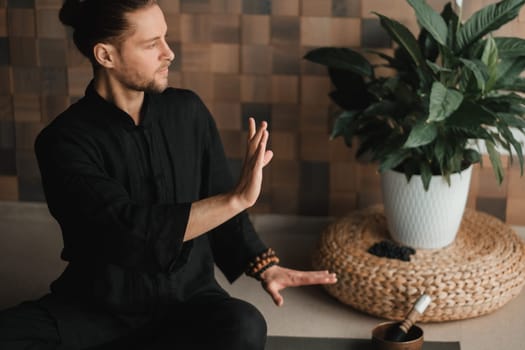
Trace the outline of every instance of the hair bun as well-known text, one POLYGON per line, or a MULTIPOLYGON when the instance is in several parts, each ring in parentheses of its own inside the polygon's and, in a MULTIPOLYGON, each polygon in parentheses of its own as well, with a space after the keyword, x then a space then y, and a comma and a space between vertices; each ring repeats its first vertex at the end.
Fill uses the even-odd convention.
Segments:
POLYGON ((59 18, 61 22, 65 25, 75 28, 79 25, 82 14, 82 10, 83 4, 86 0, 65 0, 59 13, 59 18))

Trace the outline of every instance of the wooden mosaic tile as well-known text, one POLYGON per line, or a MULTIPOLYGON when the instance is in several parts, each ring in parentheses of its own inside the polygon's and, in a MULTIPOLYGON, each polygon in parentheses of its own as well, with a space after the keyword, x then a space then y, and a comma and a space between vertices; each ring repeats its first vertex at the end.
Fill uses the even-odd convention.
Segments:
POLYGON ((213 74, 204 72, 182 72, 182 83, 181 87, 187 89, 193 90, 205 101, 214 99, 213 98, 214 91, 213 86, 213 74))
POLYGON ((65 40, 61 39, 38 39, 37 45, 38 47, 38 51, 39 65, 42 67, 63 67, 67 66, 67 45, 65 40))
POLYGON ((0 66, 0 95, 9 95, 13 92, 12 85, 12 68, 7 66, 0 66))
POLYGON ((271 101, 271 80, 268 76, 264 75, 242 75, 241 78, 241 102, 258 102, 267 103, 271 101))
POLYGON ((240 40, 241 31, 240 26, 240 18, 238 15, 224 14, 214 14, 211 19, 211 40, 215 43, 223 43, 238 44, 240 40))
POLYGON ((326 135, 329 135, 331 131, 331 120, 329 120, 329 108, 325 105, 313 105, 315 104, 306 105, 302 104, 300 112, 300 119, 299 123, 298 128, 303 131, 317 131, 326 133, 326 135))
POLYGON ((218 101, 223 102, 225 101, 236 102, 240 101, 241 92, 241 81, 240 77, 236 74, 214 74, 214 101, 218 101))
POLYGON ((41 38, 57 38, 62 39, 66 38, 66 32, 65 28, 62 24, 58 19, 58 9, 42 9, 36 11, 37 15, 36 18, 37 28, 37 36, 41 38))
POLYGON ((180 39, 182 43, 189 43, 193 44, 200 43, 211 43, 211 16, 202 14, 182 14, 180 17, 180 39))
POLYGON ((51 8, 52 9, 59 9, 61 8, 63 4, 63 0, 34 0, 35 2, 35 7, 38 9, 46 8, 47 9, 51 8))
POLYGON ((212 115, 213 115, 219 129, 224 130, 241 130, 241 107, 240 103, 224 102, 214 102, 212 106, 210 107, 212 115))
POLYGON ((271 161, 272 175, 272 187, 287 187, 298 188, 300 180, 300 162, 296 160, 285 160, 277 158, 271 161))
POLYGON ((68 89, 67 94, 71 96, 78 96, 76 97, 84 96, 86 87, 91 80, 93 75, 91 66, 86 67, 81 66, 79 67, 73 67, 67 69, 67 77, 68 89))
POLYGON ((14 120, 17 122, 32 122, 39 123, 41 118, 40 111, 40 96, 36 94, 34 95, 28 95, 16 94, 13 99, 14 111, 14 120))
POLYGON ((66 110, 69 105, 69 100, 68 96, 64 94, 65 95, 53 95, 41 96, 40 102, 41 110, 40 114, 42 123, 46 124, 53 120, 57 116, 61 113, 66 110))
POLYGON ((332 0, 332 15, 339 17, 354 17, 359 18, 361 14, 361 0, 332 0))
POLYGON ((271 212, 276 212, 284 214, 295 215, 299 213, 299 190, 295 187, 283 186, 285 187, 271 187, 271 212))
POLYGON ((355 162, 331 162, 330 165, 330 193, 345 192, 353 192, 357 191, 359 185, 358 182, 358 164, 355 162))
POLYGON ((300 0, 272 0, 272 15, 285 16, 295 16, 299 15, 300 4, 300 0))
POLYGON ((211 9, 211 0, 179 0, 180 2, 180 11, 183 13, 210 13, 211 9))
POLYGON ((7 11, 8 23, 8 35, 11 37, 35 37, 35 13, 34 9, 18 8, 11 8, 7 11))
POLYGON ((289 160, 293 160, 297 159, 298 153, 298 134, 294 132, 272 131, 271 136, 271 148, 274 153, 274 159, 289 160))
POLYGON ((243 151, 245 149, 241 147, 242 137, 241 133, 239 131, 229 130, 219 130, 221 139, 226 153, 229 157, 237 158, 241 159, 244 155, 243 151))
POLYGON ((301 0, 301 14, 304 16, 326 17, 330 17, 332 14, 332 0, 301 0))
POLYGON ((40 94, 40 70, 36 67, 12 67, 13 87, 13 92, 16 94, 40 94))
MULTIPOLYGON (((10 176, 0 175, 0 200, 5 201, 17 201, 19 198, 18 194, 18 178, 15 176, 10 176)), ((1 159, 0 164, 5 160, 0 156, 1 159)), ((2 173, 2 169, 0 167, 0 173, 2 173)), ((2 152, 0 150, 0 155, 2 152)))
POLYGON ((359 47, 361 44, 361 19, 353 18, 333 18, 331 25, 331 39, 328 45, 342 47, 359 47))
POLYGON ((328 95, 331 90, 331 85, 330 81, 328 77, 307 76, 303 76, 301 80, 301 100, 300 100, 302 104, 309 104, 328 105, 331 103, 330 99, 328 95))
POLYGON ((311 131, 304 131, 300 133, 300 159, 310 161, 319 161, 328 162, 330 158, 329 138, 327 134, 323 132, 311 131))
POLYGON ((211 0, 211 9, 212 13, 223 13, 238 14, 242 13, 242 0, 211 0))
POLYGON ((378 19, 363 19, 362 22, 361 43, 362 47, 371 48, 380 48, 391 47, 392 43, 390 38, 386 31, 382 28, 378 19))
POLYGON ((66 39, 66 57, 68 69, 69 68, 87 67, 90 68, 91 64, 88 58, 83 55, 77 48, 74 43, 72 39, 66 39))
POLYGON ((4 37, 8 35, 7 18, 7 12, 6 8, 0 8, 0 37, 4 37))
POLYGON ((300 54, 300 50, 299 46, 295 45, 272 45, 272 72, 275 74, 287 74, 296 76, 300 73, 302 56, 300 54))
POLYGON ((241 69, 242 73, 255 74, 270 74, 272 70, 272 50, 271 46, 263 45, 243 45, 241 49, 241 69))
POLYGON ((157 2, 161 9, 163 10, 164 14, 179 13, 181 12, 180 4, 180 0, 157 0, 157 2))
POLYGON ((33 38, 28 38, 24 37, 18 38, 11 37, 9 40, 9 53, 10 57, 9 61, 12 66, 23 66, 28 67, 37 65, 37 41, 33 38))
POLYGON ((0 37, 0 66, 7 66, 9 63, 9 45, 8 38, 4 37, 0 37))
POLYGON ((508 171, 505 175, 508 179, 508 190, 507 194, 508 198, 525 198, 525 176, 521 176, 519 166, 516 162, 508 171))
POLYGON ((8 149, 14 152, 16 146, 15 142, 15 125, 14 121, 10 120, 0 120, 0 149, 6 150, 8 149))
POLYGON ((16 147, 17 151, 23 150, 26 151, 32 151, 34 148, 34 142, 37 136, 44 126, 44 123, 34 122, 15 122, 16 147))
POLYGON ((341 217, 349 214, 350 212, 358 209, 358 192, 331 192, 329 196, 329 215, 335 217, 341 217))
POLYGON ((180 42, 182 34, 181 35, 182 26, 181 22, 184 15, 177 13, 165 13, 165 18, 167 25, 167 31, 166 36, 168 41, 173 42, 180 42))
POLYGON ((523 215, 525 208, 525 198, 508 198, 506 203, 506 207, 505 218, 507 223, 511 225, 525 225, 525 215, 523 215))
POLYGON ((270 40, 270 16, 254 15, 243 15, 241 19, 241 39, 243 44, 260 45, 265 45, 269 44, 270 40))
POLYGON ((240 52, 238 44, 223 44, 215 43, 211 45, 211 71, 215 73, 240 73, 239 59, 240 61, 240 52))
POLYGON ((12 96, 10 95, 0 95, 0 121, 14 121, 14 114, 12 96))
MULTIPOLYGON (((43 95, 51 95, 62 94, 64 95, 68 93, 68 73, 66 67, 40 67, 40 93, 43 95)), ((87 83, 84 85, 87 86, 87 83)))
POLYGON ((187 72, 211 72, 211 46, 206 44, 192 44, 189 43, 181 45, 181 67, 182 71, 187 72))
POLYGON ((299 104, 272 104, 272 110, 271 112, 273 124, 273 130, 286 131, 296 131, 299 121, 299 111, 300 107, 299 104))
POLYGON ((242 5, 243 5, 242 9, 243 13, 248 14, 270 14, 272 5, 271 0, 242 0, 242 5))
POLYGON ((297 76, 283 75, 272 75, 271 85, 272 103, 298 103, 298 93, 299 84, 297 76))
POLYGON ((505 198, 496 198, 478 197, 476 201, 476 210, 484 212, 489 214, 505 222, 506 218, 507 207, 507 202, 505 198))
POLYGON ((300 23, 299 18, 295 17, 285 16, 272 16, 270 25, 271 31, 271 44, 276 45, 288 45, 292 46, 296 45, 299 41, 300 33, 300 23))
POLYGON ((35 5, 35 0, 7 0, 7 4, 9 8, 33 8, 35 5))

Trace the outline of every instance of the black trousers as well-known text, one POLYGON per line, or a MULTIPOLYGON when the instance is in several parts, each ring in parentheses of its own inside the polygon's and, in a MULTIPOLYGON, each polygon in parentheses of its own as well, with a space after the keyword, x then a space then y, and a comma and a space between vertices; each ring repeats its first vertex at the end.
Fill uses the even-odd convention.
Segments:
POLYGON ((252 305, 244 301, 224 295, 216 296, 201 298, 175 307, 167 307, 162 316, 140 327, 130 327, 117 318, 110 315, 79 306, 67 305, 68 313, 65 322, 49 312, 45 298, 35 301, 25 302, 15 307, 0 312, 0 350, 117 350, 121 349, 138 350, 205 350, 215 349, 234 350, 263 350, 266 342, 266 323, 260 312, 252 305))

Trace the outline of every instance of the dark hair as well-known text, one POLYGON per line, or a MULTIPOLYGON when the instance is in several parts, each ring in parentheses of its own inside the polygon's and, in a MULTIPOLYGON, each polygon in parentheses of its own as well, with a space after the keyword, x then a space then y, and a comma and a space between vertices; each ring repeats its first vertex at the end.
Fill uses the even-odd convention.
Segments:
POLYGON ((125 18, 126 13, 131 12, 156 4, 156 0, 65 0, 59 14, 59 18, 62 23, 73 28, 73 39, 76 46, 83 55, 89 58, 94 67, 98 66, 93 54, 93 48, 97 43, 112 41, 118 43, 129 26, 125 18))

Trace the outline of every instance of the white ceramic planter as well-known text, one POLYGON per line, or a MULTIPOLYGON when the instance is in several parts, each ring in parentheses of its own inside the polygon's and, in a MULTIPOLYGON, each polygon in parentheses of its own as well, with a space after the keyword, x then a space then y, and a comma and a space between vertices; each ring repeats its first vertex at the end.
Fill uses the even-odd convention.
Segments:
POLYGON ((405 174, 389 170, 382 173, 381 177, 384 208, 389 231, 393 239, 399 243, 416 248, 433 249, 445 247, 454 241, 462 219, 467 199, 472 171, 472 166, 461 172, 451 175, 451 183, 450 187, 442 176, 433 176, 428 191, 424 191, 421 176, 415 175, 407 182, 405 174))

